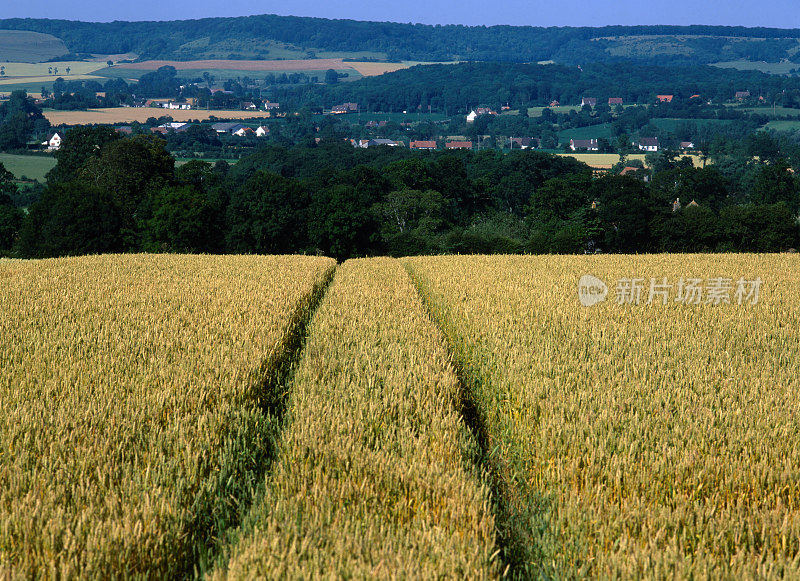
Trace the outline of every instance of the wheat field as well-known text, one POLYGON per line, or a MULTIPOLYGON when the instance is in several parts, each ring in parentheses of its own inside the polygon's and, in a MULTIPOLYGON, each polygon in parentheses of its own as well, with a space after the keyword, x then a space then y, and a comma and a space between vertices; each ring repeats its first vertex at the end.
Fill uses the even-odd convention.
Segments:
POLYGON ((227 560, 211 576, 216 579, 289 578, 436 578, 479 579, 496 577, 499 570, 489 495, 476 462, 476 445, 460 415, 460 385, 452 367, 443 337, 428 316, 401 262, 390 258, 349 260, 340 267, 327 294, 311 322, 308 338, 292 384, 288 408, 288 426, 273 473, 268 477, 265 496, 255 504, 227 560))
POLYGON ((285 349, 289 333, 335 265, 331 259, 306 257, 137 256, 123 255, 32 261, 0 260, 0 564, 0 578, 55 578, 172 577, 191 571, 200 554, 229 523, 261 475, 259 471, 276 428, 260 406, 264 384, 285 349))
POLYGON ((286 578, 792 578, 800 576, 800 298, 797 255, 723 255, 553 256, 453 256, 348 260, 337 267, 333 259, 295 256, 97 256, 36 261, 0 260, 0 578, 205 577, 215 579, 286 578))
POLYGON ((514 574, 525 577, 775 578, 800 576, 800 340, 800 291, 796 278, 800 262, 795 255, 523 257, 453 257, 413 258, 405 261, 450 341, 472 397, 483 419, 498 481, 498 524, 506 557, 514 574), (709 301, 713 279, 763 279, 758 301, 709 301), (585 273, 596 276, 609 286, 608 299, 588 308, 579 303, 578 282, 585 273), (629 304, 616 289, 621 280, 642 277, 646 282, 641 304, 629 304), (677 301, 680 278, 706 281, 701 303, 677 301), (648 305, 650 277, 662 285, 664 276, 674 287, 666 305, 660 294, 648 305))

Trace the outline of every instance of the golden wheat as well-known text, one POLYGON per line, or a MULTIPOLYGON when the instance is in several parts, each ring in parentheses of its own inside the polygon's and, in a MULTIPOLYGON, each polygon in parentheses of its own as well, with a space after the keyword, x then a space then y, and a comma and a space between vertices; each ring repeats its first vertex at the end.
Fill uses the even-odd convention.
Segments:
POLYGON ((517 575, 561 577, 751 578, 800 577, 800 289, 797 278, 799 259, 791 255, 671 256, 539 257, 446 257, 406 259, 423 293, 451 341, 485 425, 505 511, 497 515, 517 575), (735 279, 764 279, 758 304, 680 304, 673 299, 646 304, 632 305, 614 302, 614 281, 635 277, 664 279, 725 277, 735 279), (583 273, 597 276, 611 286, 609 300, 587 309, 578 302, 577 284, 583 273))
POLYGON ((316 289, 335 266, 331 259, 298 257, 133 256, 127 255, 32 261, 0 260, 0 561, 0 577, 164 577, 190 571, 196 555, 235 514, 237 499, 254 485, 271 420, 258 409, 259 389, 316 289))
POLYGON ((256 504, 231 551, 231 558, 214 573, 216 578, 486 578, 496 576, 494 529, 488 492, 475 465, 476 447, 459 413, 461 391, 440 332, 429 319, 409 278, 399 261, 391 259, 350 260, 340 267, 326 296, 311 323, 309 336, 293 382, 288 413, 289 427, 263 499, 256 504))

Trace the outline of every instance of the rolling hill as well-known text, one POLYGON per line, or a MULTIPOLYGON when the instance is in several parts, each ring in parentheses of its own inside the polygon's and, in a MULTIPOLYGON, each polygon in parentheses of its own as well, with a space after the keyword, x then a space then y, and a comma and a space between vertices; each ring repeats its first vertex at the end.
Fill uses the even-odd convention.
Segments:
POLYGON ((136 53, 142 59, 192 60, 197 59, 263 59, 344 58, 385 60, 538 62, 551 60, 563 64, 627 61, 666 65, 677 64, 687 65, 726 62, 800 62, 800 29, 781 29, 711 26, 610 26, 595 28, 511 26, 472 27, 459 25, 438 26, 268 15, 164 22, 127 22, 95 23, 40 19, 0 19, 0 29, 33 31, 52 35, 63 40, 70 52, 104 54, 136 53))
POLYGON ((56 37, 49 34, 24 30, 4 30, 0 26, 0 62, 41 62, 64 55, 69 52, 63 41, 56 37))

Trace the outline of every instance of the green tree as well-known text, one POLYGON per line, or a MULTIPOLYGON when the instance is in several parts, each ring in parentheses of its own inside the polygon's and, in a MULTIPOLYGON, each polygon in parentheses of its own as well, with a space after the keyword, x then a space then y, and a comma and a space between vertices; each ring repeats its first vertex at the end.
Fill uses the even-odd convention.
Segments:
POLYGON ((151 217, 147 220, 143 235, 145 251, 155 252, 164 251, 177 252, 189 252, 212 251, 216 249, 219 233, 214 231, 213 209, 202 192, 191 186, 167 186, 155 195, 151 203, 151 217))
POLYGON ((339 76, 336 70, 332 69, 328 69, 326 72, 324 77, 325 83, 330 85, 338 83, 339 76))
POLYGON ((122 216, 111 193, 103 189, 81 181, 72 181, 49 185, 38 202, 32 205, 22 225, 19 243, 20 252, 24 257, 39 258, 96 253, 118 252, 124 249, 122 233, 122 216))

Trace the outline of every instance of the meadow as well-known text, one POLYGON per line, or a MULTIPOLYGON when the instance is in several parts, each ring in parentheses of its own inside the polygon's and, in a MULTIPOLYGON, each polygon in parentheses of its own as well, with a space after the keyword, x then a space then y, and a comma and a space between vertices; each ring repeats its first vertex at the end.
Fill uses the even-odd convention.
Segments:
POLYGON ((800 296, 797 254, 727 255, 453 256, 354 259, 339 265, 320 257, 133 255, 0 262, 0 557, 0 577, 154 577, 192 575, 215 579, 274 578, 792 578, 800 575, 800 296), (591 295, 579 291, 584 274, 596 277, 591 295))
POLYGON ((0 53, 3 61, 44 61, 67 54, 68 50, 64 42, 52 35, 28 31, 12 30, 0 30, 0 53))
POLYGON ((0 163, 18 179, 25 178, 44 182, 46 174, 55 166, 56 162, 52 156, 33 155, 21 155, 0 153, 0 163))

